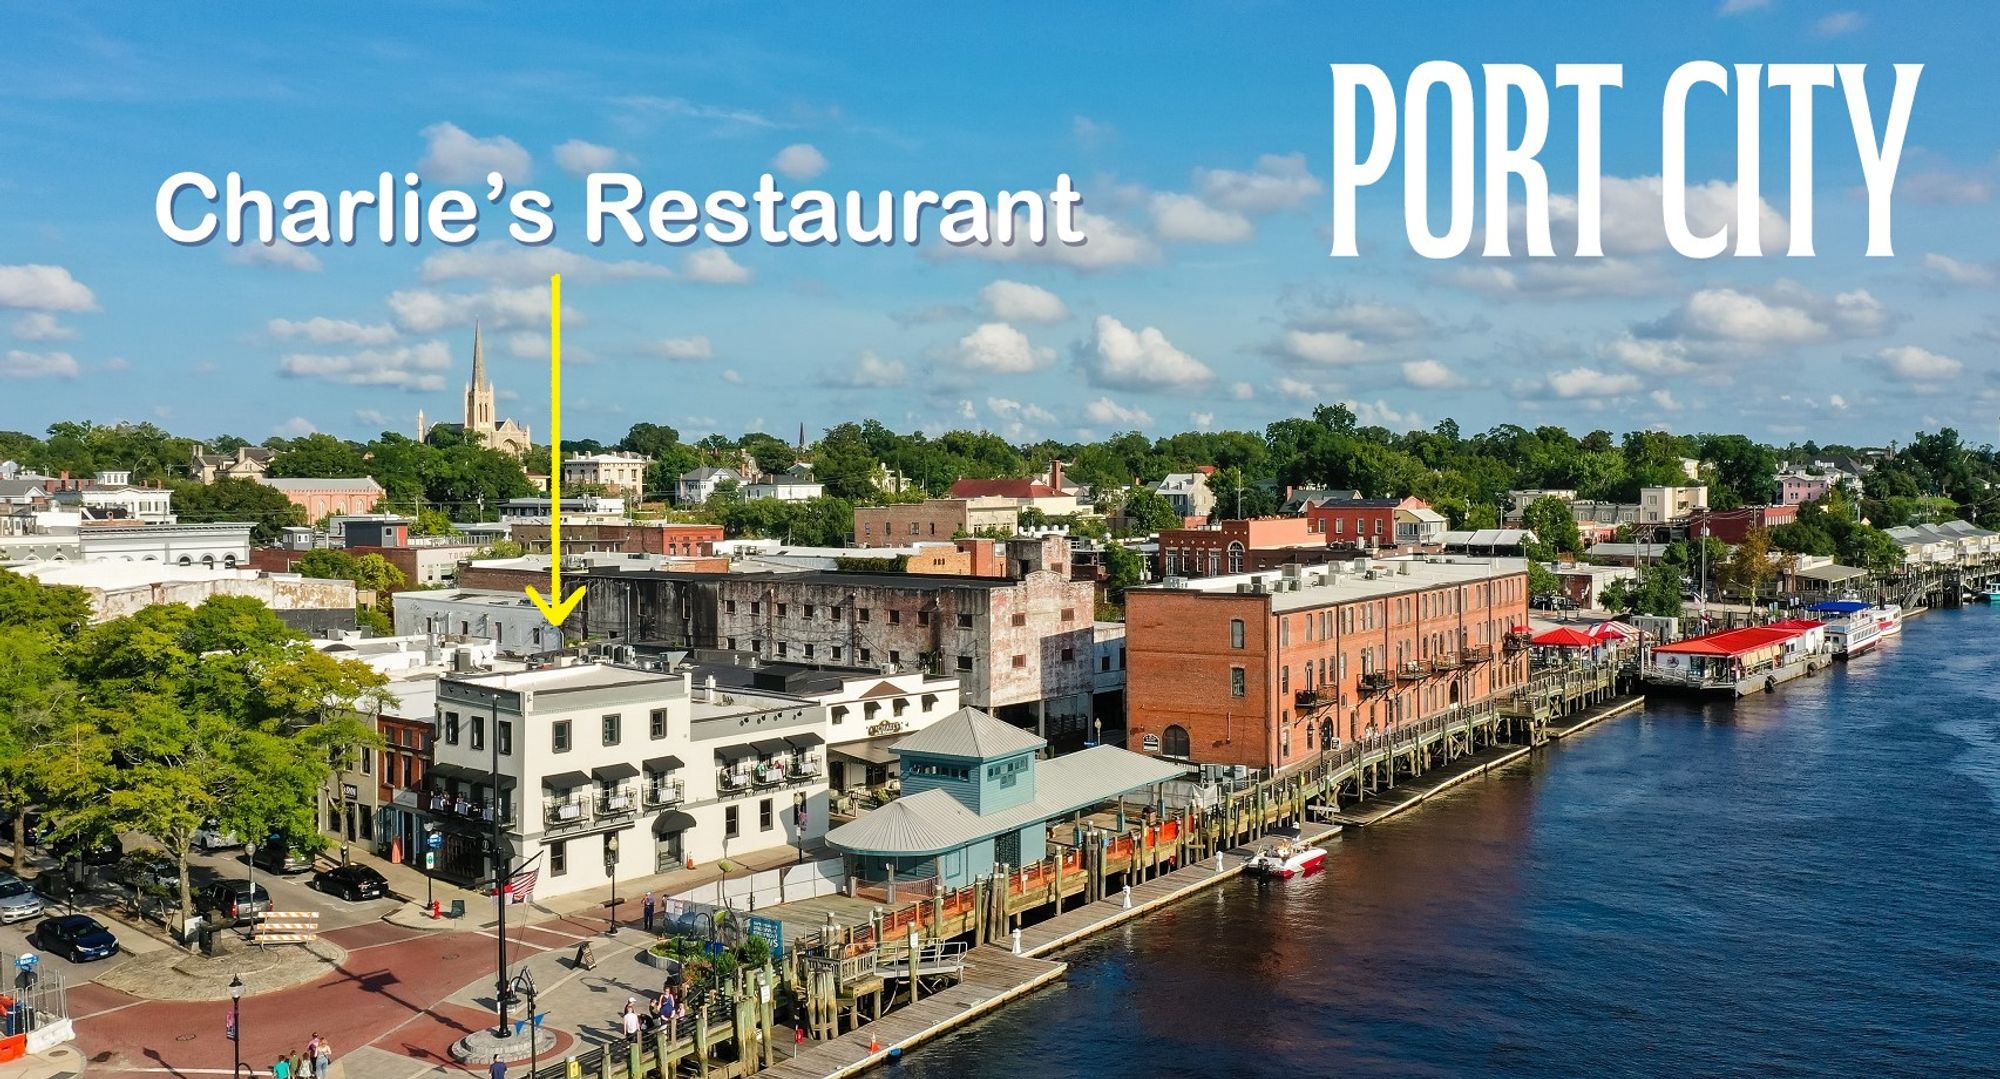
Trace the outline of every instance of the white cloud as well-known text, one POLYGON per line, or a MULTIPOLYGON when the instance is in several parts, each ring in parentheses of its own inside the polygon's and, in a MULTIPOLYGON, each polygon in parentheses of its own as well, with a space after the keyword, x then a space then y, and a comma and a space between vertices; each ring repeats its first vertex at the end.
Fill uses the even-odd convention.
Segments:
POLYGON ((863 389, 892 388, 906 384, 908 372, 905 364, 900 361, 883 358, 871 351, 864 351, 852 368, 842 371, 830 372, 821 378, 821 385, 836 388, 863 389))
POLYGON ((11 350, 0 356, 0 378, 9 379, 53 378, 75 379, 81 374, 81 365, 67 352, 34 353, 17 350, 11 350))
POLYGON ((1836 410, 1840 410, 1844 411, 1848 408, 1848 404, 1843 395, 1837 394, 1830 394, 1827 400, 1828 406, 1836 410))
POLYGON ((721 379, 727 383, 734 384, 739 384, 743 383, 744 379, 740 372, 735 369, 731 368, 721 372, 721 379))
POLYGON ((1554 262, 1540 261, 1514 266, 1491 264, 1454 267, 1444 272, 1441 279, 1447 284, 1486 296, 1503 299, 1516 298, 1556 300, 1653 295, 1663 291, 1668 279, 1656 270, 1625 259, 1610 257, 1554 262))
POLYGON ((1310 330, 1340 330, 1365 338, 1393 340, 1409 340, 1434 334, 1438 328, 1430 319, 1414 308, 1389 303, 1341 299, 1327 307, 1300 311, 1289 321, 1295 328, 1310 330))
POLYGON ((272 428, 272 434, 278 436, 296 438, 313 434, 317 432, 316 426, 308 420, 299 416, 294 416, 272 428))
POLYGON ((574 176, 583 177, 592 173, 609 169, 623 160, 623 155, 614 148, 578 139, 572 139, 554 147, 553 156, 558 166, 574 176))
POLYGON ((286 355, 280 360, 279 373, 288 378, 311 379, 346 385, 395 387, 411 392, 435 392, 444 388, 445 380, 442 373, 452 366, 450 350, 441 342, 432 341, 386 349, 364 349, 350 354, 315 354, 301 353, 286 355))
POLYGON ((418 168, 426 180, 468 184, 485 184, 488 172, 499 171, 508 181, 518 182, 527 179, 531 171, 531 157, 520 144, 504 136, 485 138, 476 137, 448 121, 425 127, 420 133, 426 141, 427 150, 418 168))
POLYGON ((1249 382, 1238 381, 1229 386, 1229 395, 1235 400, 1250 400, 1254 395, 1254 389, 1249 382))
POLYGON ((1695 369, 1697 365, 1688 357, 1686 345, 1679 340, 1659 338, 1636 338, 1628 333, 1600 347, 1600 353, 1631 369, 1653 373, 1684 373, 1695 369))
POLYGON ((704 335, 667 338, 654 343, 645 350, 649 353, 670 361, 683 362, 705 361, 714 358, 714 352, 710 340, 704 335))
MULTIPOLYGON (((549 317, 549 296, 546 288, 526 287, 522 288, 499 288, 472 294, 444 293, 426 289, 399 290, 388 297, 387 302, 396 325, 405 331, 420 334, 436 333, 447 328, 469 326, 477 319, 494 328, 505 329, 546 327, 549 317)), ((578 319, 566 304, 563 315, 566 325, 574 324, 578 319)))
POLYGON ((1724 0, 1718 9, 1718 14, 1724 16, 1736 15, 1767 8, 1771 0, 1724 0))
POLYGON ((1214 412, 1198 411, 1189 412, 1189 422, 1196 430, 1206 432, 1213 428, 1215 417, 1214 412))
POLYGON ((1109 315, 1096 318, 1094 340, 1082 348, 1082 364, 1091 384, 1106 388, 1151 391, 1173 390, 1192 391, 1212 383, 1215 377, 1212 369, 1174 346, 1157 327, 1145 327, 1135 331, 1109 315))
POLYGON ((1156 231, 1161 238, 1174 241, 1210 243, 1237 243, 1252 239, 1255 230, 1248 218, 1234 210, 1216 209, 1191 194, 1156 194, 1149 203, 1156 231))
POLYGON ((54 315, 43 311, 29 311, 11 325, 11 333, 16 339, 24 341, 44 341, 68 339, 75 336, 74 331, 60 323, 54 315))
MULTIPOLYGON (((1606 256, 1630 256, 1669 251, 1670 245, 1664 226, 1662 177, 1656 175, 1635 177, 1603 176, 1600 182, 1600 241, 1606 256)), ((1730 181, 1714 180, 1687 185, 1685 201, 1689 230, 1703 236, 1726 228, 1734 245, 1737 217, 1736 185, 1730 181)), ((1575 252, 1579 205, 1573 193, 1553 193, 1549 201, 1550 236, 1553 249, 1560 256, 1575 252)), ((1788 220, 1767 200, 1759 198, 1757 235, 1764 252, 1782 251, 1789 240, 1788 220)), ((1509 251, 1515 256, 1526 256, 1525 204, 1512 201, 1509 211, 1509 251)), ((1484 234, 1476 236, 1469 250, 1483 250, 1484 234)))
POLYGON ((1650 392, 1649 397, 1655 406, 1663 411, 1672 412, 1679 412, 1683 406, 1676 400, 1671 392, 1665 389, 1659 389, 1650 392))
POLYGON ((1916 346, 1906 345, 1884 348, 1877 353, 1877 359, 1888 372, 1901 378, 1922 382, 1932 382, 1955 378, 1963 372, 1964 366, 1960 360, 1916 346))
POLYGON ((1094 120, 1081 114, 1073 117, 1071 129, 1072 135, 1078 143, 1086 148, 1095 149, 1113 140, 1116 136, 1116 130, 1111 124, 1094 120))
POLYGON ((1936 253, 1928 253, 1923 257, 1922 264, 1925 275, 1943 284, 1985 287, 2000 284, 2000 271, 1989 265, 1963 261, 1936 253))
POLYGON ((1995 187, 1990 170, 1982 173, 1968 173, 1947 169, 1932 169, 1899 179, 1895 189, 1897 197, 1920 203, 1950 205, 1981 203, 1993 199, 1995 187))
POLYGON ((1142 409, 1121 404, 1105 395, 1087 404, 1085 414, 1091 423, 1109 427, 1137 428, 1152 424, 1152 416, 1142 409))
POLYGON ((806 180, 821 174, 829 165, 824 155, 813 145, 805 143, 795 143, 785 147, 776 154, 771 163, 772 169, 794 180, 806 180))
POLYGON ((1342 403, 1354 413, 1359 424, 1363 426, 1380 426, 1388 429, 1405 431, 1421 429, 1429 426, 1422 417, 1414 412, 1401 411, 1381 400, 1370 402, 1349 400, 1342 403))
POLYGON ((1891 312, 1866 290, 1856 289, 1827 298, 1785 280, 1755 294, 1724 286, 1697 290, 1676 312, 1641 330, 1645 336, 1676 337, 1764 348, 1797 346, 1834 339, 1873 336, 1886 332, 1895 320, 1891 312))
POLYGON ((1321 182, 1307 169, 1304 154, 1288 155, 1265 154, 1259 157, 1253 171, 1245 172, 1222 169, 1196 169, 1195 187, 1209 203, 1232 210, 1248 213, 1267 213, 1296 206, 1321 192, 1321 182))
POLYGON ((965 369, 993 374, 1014 374, 1030 372, 1047 366, 1056 358, 1053 349, 1034 346, 1024 333, 1009 324, 994 322, 982 324, 959 340, 953 355, 957 364, 965 369))
POLYGON ((1291 360, 1317 366, 1334 366, 1364 362, 1370 358, 1369 349, 1364 343, 1344 331, 1314 331, 1292 330, 1286 332, 1279 347, 1282 356, 1291 360))
POLYGON ((29 264, 25 265, 0 265, 0 307, 6 307, 48 311, 82 312, 94 310, 97 305, 92 291, 74 278, 66 268, 52 265, 29 264))
POLYGON ((1050 291, 1033 285, 1002 279, 988 284, 979 293, 980 299, 992 316, 1003 321, 1034 323, 1049 323, 1061 321, 1069 317, 1069 311, 1061 299, 1050 291))
POLYGON ((248 265, 263 265, 305 272, 319 272, 322 268, 322 262, 316 254, 298 245, 275 241, 269 244, 247 242, 231 249, 227 256, 231 261, 248 265))
POLYGON ((954 246, 946 245, 930 249, 937 256, 956 254, 996 261, 1044 262, 1065 265, 1081 271, 1094 271, 1158 260, 1159 251, 1152 241, 1118 221, 1079 208, 1075 214, 1075 227, 1085 235, 1085 242, 1072 245, 1057 240, 1051 230, 1042 245, 1026 241, 1023 230, 1016 229, 1014 243, 954 246))
POLYGON ((1434 359, 1422 359, 1402 363, 1401 369, 1405 383, 1412 387, 1426 389, 1439 389, 1456 387, 1462 384, 1462 379, 1446 365, 1434 359))
POLYGON ((1643 385, 1636 375, 1606 373, 1592 368, 1578 367, 1568 371, 1550 373, 1546 380, 1546 388, 1557 397, 1567 399, 1617 397, 1637 393, 1643 385))
POLYGON ((561 249, 502 246, 441 251, 426 258, 419 273, 424 282, 439 283, 457 280, 480 280, 503 284, 546 284, 551 275, 560 274, 573 281, 620 280, 672 277, 671 269, 648 261, 599 259, 561 249))
POLYGON ((1815 23, 1814 32, 1820 37, 1834 37, 1858 31, 1866 25, 1866 18, 1858 12, 1849 10, 1830 13, 1815 23))
POLYGON ((356 423, 379 428, 387 428, 391 422, 385 414, 376 409, 362 409, 354 411, 354 419, 356 423))
POLYGON ((1281 376, 1275 380, 1273 387, 1280 396, 1295 399, 1312 399, 1320 396, 1319 389, 1310 382, 1286 376, 1281 376))
POLYGON ((727 251, 716 248, 706 248, 691 252, 683 263, 681 274, 688 280, 708 284, 746 284, 754 277, 752 271, 736 262, 727 251))
POLYGON ((390 343, 398 337, 397 329, 387 324, 365 324, 354 321, 315 317, 304 320, 272 319, 266 323, 267 332, 275 339, 306 341, 315 344, 332 344, 376 346, 390 343))
POLYGON ((1038 405, 1005 398, 987 398, 986 403, 989 412, 1003 422, 1001 432, 1009 437, 1020 438, 1036 433, 1041 426, 1053 425, 1057 419, 1052 413, 1038 405))

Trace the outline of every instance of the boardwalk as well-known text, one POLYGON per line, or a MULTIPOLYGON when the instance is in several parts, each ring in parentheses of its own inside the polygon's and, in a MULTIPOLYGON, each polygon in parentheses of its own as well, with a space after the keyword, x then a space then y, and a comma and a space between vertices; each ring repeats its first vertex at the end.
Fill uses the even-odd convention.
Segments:
POLYGON ((920 1001, 830 1041, 821 1042, 758 1074, 773 1079, 833 1079, 856 1074, 888 1059, 891 1050, 902 1051, 953 1028, 1004 1003, 1060 978, 1068 966, 1064 963, 1013 955, 1000 948, 988 946, 971 950, 966 956, 963 979, 956 985, 925 996, 920 1001))

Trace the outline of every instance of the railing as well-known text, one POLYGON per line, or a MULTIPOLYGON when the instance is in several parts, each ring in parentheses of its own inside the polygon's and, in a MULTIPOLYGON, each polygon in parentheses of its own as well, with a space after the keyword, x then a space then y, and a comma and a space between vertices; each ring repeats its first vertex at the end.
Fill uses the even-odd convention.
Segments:
POLYGON ((613 817, 629 815, 636 812, 638 807, 638 799, 633 789, 628 786, 620 786, 608 792, 599 791, 595 799, 595 811, 599 817, 613 817))
POLYGON ((752 780, 749 772, 740 768, 725 768, 718 770, 718 789, 727 792, 733 792, 748 789, 751 785, 752 780))
POLYGON ((1509 631, 1504 640, 1505 651, 1513 652, 1522 650, 1530 646, 1532 639, 1532 633, 1509 631))
POLYGON ((1396 670, 1396 678, 1401 681, 1413 681, 1421 679, 1427 675, 1428 670, 1425 664, 1415 661, 1408 661, 1399 665, 1396 670))
POLYGON ((1390 689, 1393 683, 1393 678, 1388 672, 1373 671, 1364 673, 1360 676, 1359 687, 1362 693, 1371 693, 1384 692, 1390 689))
POLYGON ((1477 663, 1490 662, 1494 656, 1493 646, 1486 644, 1466 645, 1461 651, 1461 656, 1466 663, 1477 663))
POLYGON ((1440 672, 1450 671, 1458 669, 1460 665, 1460 658, 1454 654, 1440 654, 1432 657, 1430 663, 1432 670, 1440 672))
POLYGON ((492 823, 497 818, 504 822, 509 821, 511 803, 505 802, 480 801, 461 797, 456 798, 440 793, 432 793, 428 799, 428 808, 433 815, 487 823, 492 823))
POLYGON ((592 815, 592 799, 588 794, 544 799, 544 814, 546 822, 552 824, 572 824, 588 821, 592 815))
POLYGON ((1302 709, 1309 709, 1338 704, 1338 695, 1317 690, 1299 690, 1295 696, 1295 707, 1302 709))
POLYGON ((668 806, 680 803, 684 798, 684 784, 681 779, 660 779, 649 782, 643 787, 642 794, 645 805, 652 807, 668 806))

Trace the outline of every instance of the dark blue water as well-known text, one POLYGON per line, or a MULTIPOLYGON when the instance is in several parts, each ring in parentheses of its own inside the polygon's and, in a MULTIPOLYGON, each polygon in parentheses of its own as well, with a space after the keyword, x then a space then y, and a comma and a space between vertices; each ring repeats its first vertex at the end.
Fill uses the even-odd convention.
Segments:
POLYGON ((1767 1076, 2000 1075, 2000 660, 2000 611, 1982 607, 1921 617, 1887 645, 1823 676, 1733 704, 1654 702, 1380 826, 1336 837, 1326 874, 1284 886, 1238 881, 1105 935, 1070 953, 1068 980, 913 1054, 890 1073, 950 1079, 1057 1076, 1767 1076))

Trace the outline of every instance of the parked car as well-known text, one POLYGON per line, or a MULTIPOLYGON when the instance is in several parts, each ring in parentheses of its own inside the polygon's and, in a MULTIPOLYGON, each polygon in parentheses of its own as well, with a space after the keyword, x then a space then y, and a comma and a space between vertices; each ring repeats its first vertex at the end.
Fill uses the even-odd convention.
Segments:
POLYGON ((323 870, 315 874, 312 881, 313 887, 321 892, 354 901, 381 898, 387 895, 387 881, 379 872, 367 866, 356 864, 348 864, 323 870))
POLYGON ((245 924, 255 920, 255 916, 272 908, 270 894, 261 886, 245 880, 230 880, 215 881, 199 891, 196 901, 197 911, 204 913, 218 911, 238 925, 245 924))
POLYGON ((119 945, 116 936, 89 915, 73 914, 47 918, 39 924, 28 939, 37 947, 77 963, 106 959, 118 953, 119 945))
POLYGON ((202 827, 195 832, 192 843, 194 849, 206 852, 232 849, 244 846, 244 842, 232 832, 224 829, 213 820, 204 823, 202 827))
POLYGON ((116 865, 124 857, 124 848, 118 837, 114 835, 101 839, 85 839, 73 836, 60 839, 50 846, 50 853, 60 862, 80 861, 86 865, 102 867, 116 865))
POLYGON ((300 851, 281 838, 275 838, 258 847, 251 856, 251 863, 256 867, 283 874, 291 874, 305 872, 314 868, 311 857, 300 851))
POLYGON ((0 874, 0 923, 12 923, 38 917, 44 912, 44 905, 41 899, 26 882, 11 874, 0 874))
POLYGON ((173 858, 165 852, 157 849, 146 849, 132 852, 121 863, 118 876, 128 883, 142 890, 162 890, 178 892, 178 868, 173 858))

